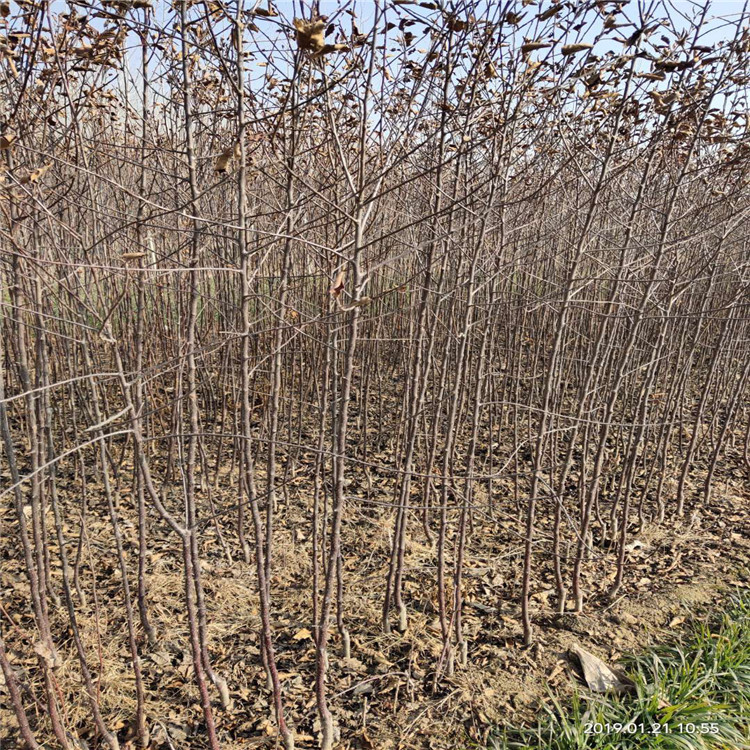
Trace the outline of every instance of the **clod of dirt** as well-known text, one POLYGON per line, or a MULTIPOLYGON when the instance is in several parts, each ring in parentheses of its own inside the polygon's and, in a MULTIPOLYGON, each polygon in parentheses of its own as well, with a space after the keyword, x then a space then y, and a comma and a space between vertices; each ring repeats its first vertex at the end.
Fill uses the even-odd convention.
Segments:
POLYGON ((578 615, 574 613, 566 612, 554 616, 551 623, 554 627, 560 630, 567 630, 573 632, 579 632, 579 623, 580 619, 578 615))
POLYGON ((638 625, 638 619, 633 615, 628 612, 623 612, 615 615, 616 622, 620 624, 634 625, 638 625))

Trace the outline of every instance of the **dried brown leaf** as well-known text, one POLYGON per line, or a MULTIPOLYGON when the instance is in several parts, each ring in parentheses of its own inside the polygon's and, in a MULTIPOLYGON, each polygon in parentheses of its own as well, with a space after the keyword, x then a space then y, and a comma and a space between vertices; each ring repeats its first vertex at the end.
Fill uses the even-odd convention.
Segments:
POLYGON ((345 44, 325 44, 321 49, 314 53, 313 53, 312 57, 317 58, 336 52, 346 52, 350 50, 349 46, 345 44))
POLYGON ((337 275, 334 281, 329 289, 329 293, 336 297, 338 297, 345 287, 344 281, 346 273, 345 270, 341 270, 337 275))
POLYGON ((626 692, 630 686, 621 680, 617 674, 600 659, 577 645, 572 645, 570 651, 580 663, 586 683, 590 689, 596 692, 606 692, 610 690, 617 692, 626 692))
POLYGON ((299 49, 312 52, 320 52, 325 47, 324 32, 327 22, 321 19, 307 21, 303 19, 295 18, 293 24, 296 30, 296 39, 299 49))
POLYGON ((51 167, 53 163, 48 163, 24 176, 20 179, 20 183, 22 184, 37 183, 51 167))
POLYGON ((561 50, 563 55, 568 56, 576 54, 583 51, 592 49, 594 44, 588 43, 573 43, 575 44, 564 45, 561 50))
POLYGON ((219 173, 226 173, 230 161, 234 158, 239 158, 241 154, 241 147, 239 142, 233 146, 229 147, 223 151, 216 161, 215 171, 219 173))
POLYGON ((558 14, 563 8, 562 4, 552 6, 538 15, 537 18, 541 21, 546 20, 558 14))
POLYGON ((60 659, 54 648, 49 647, 41 641, 34 644, 34 650, 42 659, 46 663, 47 667, 53 669, 60 666, 60 659))
POLYGON ((522 53, 527 54, 531 52, 536 50, 548 48, 552 46, 550 43, 542 42, 527 42, 521 46, 522 53))
POLYGON ((254 15, 261 17, 275 17, 278 15, 277 11, 273 7, 269 1, 267 8, 255 8, 254 15))

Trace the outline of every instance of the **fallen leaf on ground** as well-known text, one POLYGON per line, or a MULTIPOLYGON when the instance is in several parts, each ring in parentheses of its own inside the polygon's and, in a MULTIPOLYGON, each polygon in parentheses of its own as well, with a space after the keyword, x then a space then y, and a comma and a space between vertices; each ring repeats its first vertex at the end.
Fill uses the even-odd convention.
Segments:
POLYGON ((577 645, 571 647, 570 652, 580 663, 585 681, 588 687, 595 692, 605 692, 612 690, 619 693, 629 690, 630 685, 621 679, 600 659, 577 645))

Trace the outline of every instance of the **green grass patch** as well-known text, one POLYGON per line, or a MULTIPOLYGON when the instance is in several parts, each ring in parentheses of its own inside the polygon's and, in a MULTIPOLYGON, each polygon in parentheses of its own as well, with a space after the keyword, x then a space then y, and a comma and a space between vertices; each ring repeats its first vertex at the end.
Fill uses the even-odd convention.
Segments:
POLYGON ((657 748, 668 750, 691 750, 701 748, 741 749, 750 747, 750 595, 735 596, 723 616, 711 626, 696 622, 677 644, 653 647, 641 655, 628 658, 622 663, 635 686, 632 694, 599 696, 579 690, 565 706, 550 693, 550 702, 543 710, 535 727, 527 729, 506 729, 490 738, 489 750, 509 750, 513 748, 547 748, 551 750, 657 748))

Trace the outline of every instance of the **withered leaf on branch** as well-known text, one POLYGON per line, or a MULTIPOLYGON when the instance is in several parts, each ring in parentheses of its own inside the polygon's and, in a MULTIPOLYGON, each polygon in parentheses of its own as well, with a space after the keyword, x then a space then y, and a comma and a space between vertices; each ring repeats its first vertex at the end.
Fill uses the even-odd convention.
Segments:
POLYGON ((658 60, 654 62, 654 66, 659 70, 663 70, 669 72, 682 71, 695 66, 696 64, 696 59, 678 60, 662 59, 664 60, 658 60))
POLYGON ((336 297, 338 297, 345 287, 344 281, 346 272, 342 269, 337 275, 333 283, 329 289, 329 293, 336 297))
POLYGON ((274 17, 278 15, 277 11, 273 7, 269 1, 267 8, 258 8, 254 9, 253 14, 260 17, 274 17))
POLYGON ((239 158, 241 154, 241 146, 239 142, 232 146, 227 148, 221 153, 216 162, 215 171, 219 173, 226 173, 229 162, 234 158, 239 158))
POLYGON ((314 52, 319 52, 325 47, 324 32, 326 25, 326 21, 321 19, 307 21, 303 19, 295 18, 293 24, 296 30, 296 39, 299 49, 314 52))
POLYGON ((5 1, 0 2, 0 17, 7 18, 10 14, 10 7, 9 2, 5 1))
POLYGON ((521 48, 522 53, 527 54, 533 51, 548 48, 552 46, 551 44, 546 42, 533 41, 531 42, 527 42, 522 45, 521 48))
POLYGON ((345 44, 325 44, 318 52, 313 53, 312 57, 317 58, 329 54, 336 52, 346 52, 350 50, 349 46, 345 44))
POLYGON ((6 150, 10 148, 13 143, 16 139, 15 133, 7 132, 0 136, 0 150, 6 150))
POLYGON ((583 51, 592 49, 594 44, 588 43, 573 43, 575 44, 564 45, 561 50, 563 55, 568 56, 576 54, 583 51))
POLYGON ((25 175, 20 179, 20 183, 22 184, 37 183, 51 167, 53 163, 49 163, 25 175))
POLYGON ((658 81, 662 81, 666 79, 665 74, 661 73, 636 73, 637 77, 649 80, 658 81))
POLYGON ((468 27, 470 22, 473 22, 473 17, 468 20, 470 21, 463 20, 459 18, 454 15, 446 15, 446 24, 449 30, 455 32, 465 31, 468 27))
POLYGON ((537 18, 541 21, 546 20, 558 14, 563 8, 563 4, 557 4, 559 5, 554 5, 539 14, 538 14, 537 18))

